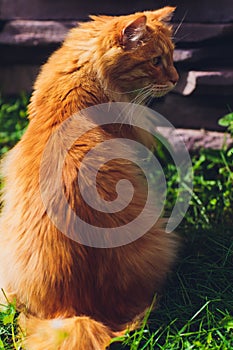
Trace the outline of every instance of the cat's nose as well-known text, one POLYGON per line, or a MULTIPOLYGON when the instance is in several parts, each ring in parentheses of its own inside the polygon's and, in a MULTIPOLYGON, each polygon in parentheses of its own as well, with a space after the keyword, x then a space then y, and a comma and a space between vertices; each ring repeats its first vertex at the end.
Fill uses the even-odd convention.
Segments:
POLYGON ((175 85, 178 81, 179 77, 179 76, 176 70, 174 69, 171 75, 170 74, 170 79, 169 79, 171 83, 175 85))
POLYGON ((173 85, 177 85, 176 84, 178 80, 178 78, 176 79, 170 79, 170 81, 173 85))

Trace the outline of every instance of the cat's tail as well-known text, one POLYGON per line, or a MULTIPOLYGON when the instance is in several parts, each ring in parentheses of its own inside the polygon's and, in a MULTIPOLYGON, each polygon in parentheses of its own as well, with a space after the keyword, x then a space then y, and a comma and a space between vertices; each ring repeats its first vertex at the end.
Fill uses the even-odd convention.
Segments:
POLYGON ((108 327, 86 316, 67 318, 61 318, 46 320, 20 315, 19 320, 20 328, 26 332, 25 340, 23 344, 26 350, 103 350, 108 347, 113 337, 116 336, 108 327))

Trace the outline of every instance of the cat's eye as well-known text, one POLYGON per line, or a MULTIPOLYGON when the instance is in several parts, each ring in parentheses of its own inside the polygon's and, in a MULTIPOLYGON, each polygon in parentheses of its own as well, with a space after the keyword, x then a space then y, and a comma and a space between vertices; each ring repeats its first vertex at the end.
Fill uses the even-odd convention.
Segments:
POLYGON ((153 57, 151 60, 152 64, 155 66, 159 66, 160 65, 162 61, 161 56, 156 56, 158 57, 153 57))

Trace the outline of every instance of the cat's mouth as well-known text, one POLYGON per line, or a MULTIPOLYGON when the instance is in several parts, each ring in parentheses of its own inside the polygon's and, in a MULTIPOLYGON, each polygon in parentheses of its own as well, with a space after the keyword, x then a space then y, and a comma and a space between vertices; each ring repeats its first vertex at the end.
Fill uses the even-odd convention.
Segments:
POLYGON ((148 85, 143 88, 137 89, 130 91, 127 92, 130 102, 136 103, 139 104, 146 104, 154 98, 158 98, 162 97, 168 93, 174 88, 176 84, 170 83, 166 84, 152 84, 148 85))
POLYGON ((175 86, 175 84, 171 84, 167 85, 154 85, 152 91, 151 89, 152 95, 152 97, 158 97, 156 98, 162 97, 172 90, 175 86))

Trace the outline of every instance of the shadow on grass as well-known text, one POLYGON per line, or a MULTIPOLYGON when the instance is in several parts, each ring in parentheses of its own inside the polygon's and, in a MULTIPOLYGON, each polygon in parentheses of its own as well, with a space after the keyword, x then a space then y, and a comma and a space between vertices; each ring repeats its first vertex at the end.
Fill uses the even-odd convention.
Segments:
POLYGON ((184 243, 179 261, 173 272, 169 277, 167 285, 161 298, 156 311, 151 314, 149 319, 148 328, 144 330, 144 336, 139 339, 137 335, 126 338, 125 342, 127 345, 116 343, 111 345, 110 350, 131 349, 129 350, 144 349, 230 349, 233 347, 233 275, 233 228, 218 228, 210 230, 194 231, 184 232, 184 243), (225 343, 225 348, 220 344, 225 343))

